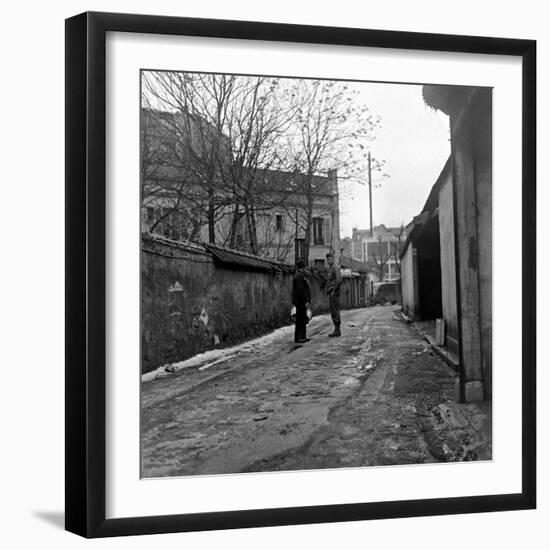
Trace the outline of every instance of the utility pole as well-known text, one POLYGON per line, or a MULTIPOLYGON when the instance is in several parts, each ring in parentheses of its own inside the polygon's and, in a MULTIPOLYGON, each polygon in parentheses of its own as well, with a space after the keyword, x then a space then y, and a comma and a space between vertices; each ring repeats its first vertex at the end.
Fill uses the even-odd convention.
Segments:
POLYGON ((373 226, 372 203, 372 188, 371 165, 371 154, 369 150, 368 155, 368 177, 369 195, 369 199, 370 221, 370 236, 372 239, 373 233, 373 226))

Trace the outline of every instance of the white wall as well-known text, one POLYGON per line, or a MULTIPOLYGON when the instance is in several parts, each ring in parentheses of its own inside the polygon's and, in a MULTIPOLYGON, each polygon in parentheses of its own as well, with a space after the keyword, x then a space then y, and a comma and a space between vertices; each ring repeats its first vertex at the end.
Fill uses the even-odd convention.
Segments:
MULTIPOLYGON (((61 0, 57 2, 8 2, 3 6, 1 103, 2 109, 2 213, 0 217, 3 259, 0 302, 2 311, 1 342, 2 381, 0 388, 2 435, 0 459, 2 519, 1 541, 5 548, 54 548, 59 549, 100 548, 219 548, 228 549, 333 548, 348 545, 353 548, 415 549, 543 548, 548 544, 550 493, 548 484, 550 401, 542 398, 541 388, 550 386, 550 352, 541 346, 539 352, 539 465, 539 510, 531 511, 292 527, 116 539, 89 543, 62 531, 63 490, 64 292, 63 160, 64 108, 64 18, 88 9, 141 13, 251 20, 539 39, 539 159, 550 147, 549 131, 550 63, 550 41, 543 1, 525 0, 521 4, 464 0, 454 9, 438 0, 371 2, 345 0, 324 5, 316 1, 281 0, 276 2, 205 0, 201 2, 96 0, 61 0)), ((543 216, 543 202, 548 205, 550 189, 539 186, 539 239, 541 255, 539 281, 549 266, 550 216, 543 216)), ((538 304, 540 341, 548 332, 548 285, 540 289, 538 304)), ((550 167, 539 161, 539 182, 550 181, 550 167)))
POLYGON ((440 245, 441 278, 442 294, 442 312, 446 325, 446 338, 450 338, 452 342, 446 341, 447 346, 452 346, 452 351, 457 354, 458 336, 458 324, 456 294, 456 277, 453 212, 452 183, 449 172, 447 180, 442 186, 439 192, 439 223, 440 245))

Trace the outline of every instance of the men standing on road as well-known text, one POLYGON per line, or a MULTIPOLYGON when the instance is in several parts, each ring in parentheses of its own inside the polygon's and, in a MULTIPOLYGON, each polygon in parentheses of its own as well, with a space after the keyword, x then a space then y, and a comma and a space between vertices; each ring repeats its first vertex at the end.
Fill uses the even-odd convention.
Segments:
POLYGON ((295 334, 295 343, 304 343, 308 341, 306 337, 307 311, 311 298, 311 293, 309 284, 306 277, 305 268, 305 262, 299 259, 296 265, 296 273, 293 281, 292 302, 296 309, 295 334))
POLYGON ((340 268, 334 261, 334 257, 332 253, 328 253, 326 256, 328 267, 328 273, 326 287, 326 291, 328 295, 331 317, 334 324, 334 331, 327 336, 331 337, 341 337, 340 325, 341 323, 339 302, 340 292, 340 288, 342 280, 340 268))

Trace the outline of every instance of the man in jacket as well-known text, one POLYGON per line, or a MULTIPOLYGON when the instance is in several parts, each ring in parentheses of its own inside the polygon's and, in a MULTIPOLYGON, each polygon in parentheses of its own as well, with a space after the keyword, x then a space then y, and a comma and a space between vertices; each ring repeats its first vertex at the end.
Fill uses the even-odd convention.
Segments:
POLYGON ((292 302, 296 309, 295 334, 295 343, 304 343, 308 341, 306 337, 307 311, 311 298, 311 293, 309 284, 306 277, 305 268, 305 264, 303 260, 299 260, 296 265, 296 273, 293 281, 292 302))
POLYGON ((340 292, 340 288, 342 281, 340 267, 334 263, 334 257, 332 253, 328 253, 326 256, 328 267, 326 290, 329 298, 329 302, 331 317, 334 324, 334 331, 327 336, 332 337, 341 337, 340 325, 341 323, 339 302, 340 292))

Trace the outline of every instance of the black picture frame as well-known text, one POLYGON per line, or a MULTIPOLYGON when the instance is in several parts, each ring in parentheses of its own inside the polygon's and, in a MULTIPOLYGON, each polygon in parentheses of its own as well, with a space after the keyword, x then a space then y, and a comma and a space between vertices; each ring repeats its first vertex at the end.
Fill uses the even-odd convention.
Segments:
POLYGON ((536 301, 535 297, 536 279, 536 41, 526 40, 249 22, 104 13, 85 13, 66 19, 66 530, 87 537, 98 537, 332 522, 528 509, 536 507, 536 301), (218 512, 160 516, 106 519, 106 360, 106 153, 105 149, 106 127, 106 33, 110 31, 341 45, 518 56, 522 61, 522 229, 523 233, 522 266, 522 488, 521 493, 433 499, 218 512))

